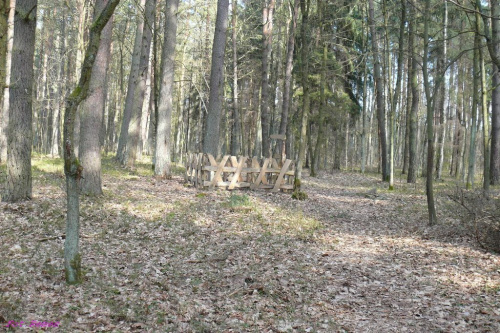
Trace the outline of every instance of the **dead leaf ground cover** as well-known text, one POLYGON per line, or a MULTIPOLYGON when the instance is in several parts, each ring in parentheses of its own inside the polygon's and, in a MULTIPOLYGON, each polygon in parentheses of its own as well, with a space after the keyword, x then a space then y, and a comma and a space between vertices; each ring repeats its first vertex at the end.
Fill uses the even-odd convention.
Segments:
POLYGON ((15 204, 0 203, 0 323, 4 325, 9 321, 60 321, 60 332, 439 332, 500 332, 500 256, 480 250, 463 231, 459 222, 453 215, 453 206, 443 198, 438 199, 441 225, 431 228, 426 226, 425 198, 421 188, 398 183, 396 191, 389 193, 376 176, 364 176, 354 173, 323 174, 317 178, 306 177, 303 183, 309 199, 305 201, 292 200, 289 194, 245 191, 200 191, 185 185, 179 176, 167 181, 153 180, 148 164, 141 165, 133 172, 118 167, 108 159, 104 160, 104 196, 82 198, 81 221, 81 244, 86 281, 80 286, 66 286, 63 272, 63 239, 65 220, 64 180, 61 160, 34 159, 34 197, 32 201, 15 204))

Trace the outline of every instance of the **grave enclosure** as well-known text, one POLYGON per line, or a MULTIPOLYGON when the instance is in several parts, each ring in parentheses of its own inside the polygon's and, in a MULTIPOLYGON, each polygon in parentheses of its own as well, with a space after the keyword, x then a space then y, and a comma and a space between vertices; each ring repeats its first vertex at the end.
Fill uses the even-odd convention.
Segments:
POLYGON ((216 160, 211 154, 195 153, 188 153, 186 160, 186 169, 185 180, 197 188, 211 188, 220 187, 232 190, 237 188, 266 189, 272 192, 293 190, 294 174, 294 165, 292 161, 287 159, 282 165, 272 158, 259 159, 256 157, 251 158, 242 156, 239 157, 227 155, 223 156, 220 160, 216 160))

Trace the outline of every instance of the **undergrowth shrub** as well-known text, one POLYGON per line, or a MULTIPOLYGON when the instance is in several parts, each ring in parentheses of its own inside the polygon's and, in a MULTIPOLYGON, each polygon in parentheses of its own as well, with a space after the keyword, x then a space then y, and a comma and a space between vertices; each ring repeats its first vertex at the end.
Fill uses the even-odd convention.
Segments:
POLYGON ((496 196, 486 196, 482 190, 470 191, 458 188, 450 198, 459 206, 461 219, 464 224, 480 246, 488 250, 500 253, 500 198, 496 196))

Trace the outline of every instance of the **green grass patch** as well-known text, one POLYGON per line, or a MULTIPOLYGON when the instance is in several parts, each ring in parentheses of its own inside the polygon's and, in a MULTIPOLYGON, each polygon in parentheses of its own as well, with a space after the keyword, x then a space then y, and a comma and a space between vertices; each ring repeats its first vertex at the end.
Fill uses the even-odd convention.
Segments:
POLYGON ((246 195, 245 194, 243 195, 231 194, 231 196, 229 198, 229 205, 231 208, 238 207, 246 206, 250 206, 251 204, 250 198, 246 195))
POLYGON ((38 172, 39 174, 46 173, 60 175, 64 175, 64 162, 62 158, 40 157, 33 157, 32 160, 32 165, 34 172, 38 172))

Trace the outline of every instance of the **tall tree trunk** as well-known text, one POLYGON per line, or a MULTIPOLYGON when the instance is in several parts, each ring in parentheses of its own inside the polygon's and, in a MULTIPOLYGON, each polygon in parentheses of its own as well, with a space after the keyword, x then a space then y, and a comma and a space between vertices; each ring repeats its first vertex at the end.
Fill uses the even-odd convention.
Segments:
POLYGON ((320 81, 320 105, 319 109, 317 139, 314 152, 312 156, 311 166, 311 170, 310 175, 315 178, 316 174, 316 168, 318 164, 320 149, 325 140, 324 129, 324 117, 326 106, 326 97, 325 93, 326 87, 326 73, 327 69, 328 49, 328 45, 326 41, 323 41, 323 54, 321 66, 320 81))
POLYGON ((152 102, 151 100, 152 108, 152 116, 150 124, 151 128, 151 148, 152 152, 151 155, 153 156, 152 161, 152 168, 154 169, 156 154, 156 140, 158 124, 159 98, 160 82, 159 83, 160 69, 160 61, 158 58, 159 32, 159 23, 160 15, 157 15, 157 10, 155 10, 154 15, 153 38, 153 49, 152 51, 153 55, 151 73, 152 79, 151 84, 152 94, 151 92, 152 102))
MULTIPOLYGON (((435 225, 437 221, 434 198, 433 179, 434 141, 433 143, 434 135, 434 129, 433 125, 434 113, 435 93, 433 97, 431 94, 428 65, 429 59, 428 60, 429 50, 429 34, 430 12, 430 0, 425 0, 424 13, 424 51, 422 68, 424 81, 424 86, 427 103, 427 167, 426 192, 430 226, 435 225)), ((436 90, 439 83, 436 81, 434 89, 436 90)))
POLYGON ((383 82, 381 74, 381 67, 378 46, 378 35, 376 30, 374 10, 374 0, 369 0, 369 21, 372 43, 372 49, 374 61, 374 77, 376 89, 377 116, 379 131, 379 140, 381 148, 381 159, 382 177, 383 181, 389 180, 387 154, 387 145, 386 132, 385 117, 384 94, 383 82))
MULTIPOLYGON (((75 83, 78 82, 79 77, 81 70, 82 63, 85 50, 85 37, 87 18, 88 12, 88 8, 91 3, 87 1, 83 0, 77 0, 78 20, 78 25, 76 43, 76 50, 75 73, 74 77, 75 83)), ((79 140, 79 138, 76 139, 79 140)))
POLYGON ((151 70, 153 62, 152 61, 152 51, 150 48, 150 54, 148 62, 147 70, 146 79, 144 86, 144 91, 140 113, 141 117, 139 123, 139 135, 136 153, 136 159, 142 158, 146 140, 147 140, 147 129, 150 113, 150 111, 153 111, 153 108, 150 108, 151 104, 151 87, 152 74, 151 70))
POLYGON ((124 165, 126 158, 126 153, 128 137, 128 133, 134 104, 134 95, 139 73, 139 66, 141 58, 142 46, 142 36, 144 28, 144 23, 143 14, 140 9, 145 7, 146 0, 140 0, 140 6, 137 10, 137 25, 133 51, 132 56, 130 73, 128 80, 128 85, 124 108, 122 121, 116 156, 117 160, 124 165))
POLYGON ((301 11, 302 15, 301 32, 300 30, 302 43, 300 55, 301 57, 301 80, 303 91, 303 98, 302 96, 303 103, 302 107, 300 128, 299 135, 299 146, 298 157, 296 165, 294 190, 300 192, 301 188, 302 172, 302 166, 305 161, 307 128, 308 122, 308 118, 310 107, 309 80, 309 63, 308 59, 309 55, 309 38, 308 34, 309 28, 309 18, 310 0, 300 0, 301 11))
MULTIPOLYGON (((292 16, 289 25, 286 59, 285 72, 283 95, 282 111, 280 123, 279 134, 286 135, 287 131, 289 118, 292 81, 293 61, 293 57, 295 45, 295 36, 300 0, 294 0, 292 11, 292 16)), ((281 157, 287 153, 285 147, 289 140, 288 136, 286 140, 282 141, 277 147, 277 155, 281 157)))
MULTIPOLYGON (((62 20, 60 33, 57 37, 55 43, 55 47, 59 52, 58 56, 61 61, 58 62, 56 70, 56 82, 53 83, 54 87, 54 96, 52 100, 52 107, 54 111, 52 127, 52 138, 51 140, 52 144, 50 148, 50 154, 54 157, 56 156, 61 157, 60 150, 60 144, 61 112, 60 113, 61 105, 61 100, 64 94, 64 65, 63 61, 66 43, 66 38, 65 34, 66 28, 66 24, 65 20, 62 20)), ((65 9, 62 10, 63 16, 65 13, 65 9)))
MULTIPOLYGON (((110 57, 113 21, 111 17, 107 24, 102 31, 99 48, 96 55, 96 59, 93 65, 91 79, 89 83, 89 90, 87 98, 83 101, 81 109, 80 132, 80 142, 79 157, 83 170, 81 183, 81 194, 102 195, 101 174, 101 153, 99 140, 105 106, 106 96, 107 74, 110 57)), ((96 18, 110 0, 97 0, 95 7, 94 15, 96 18)))
POLYGON ((204 134, 203 151, 214 156, 218 155, 219 138, 223 91, 224 79, 224 61, 226 36, 228 21, 228 14, 229 0, 218 0, 217 5, 217 11, 215 31, 212 52, 212 59, 210 79, 210 93, 207 113, 206 130, 204 134))
MULTIPOLYGON (((479 57, 481 77, 481 102, 483 129, 483 147, 484 151, 483 184, 483 189, 486 193, 489 191, 490 183, 490 142, 489 138, 490 134, 489 123, 489 114, 487 102, 487 95, 486 74, 484 56, 482 47, 479 47, 479 57)), ((476 29, 476 34, 479 34, 479 16, 476 12, 476 21, 478 25, 476 29)))
MULTIPOLYGON (((369 101, 368 86, 368 67, 365 61, 364 65, 363 84, 363 99, 362 112, 361 116, 362 118, 361 127, 362 125, 361 134, 361 173, 364 174, 365 173, 367 157, 366 135, 367 133, 366 122, 368 106, 369 101)), ((363 20, 362 32, 363 30, 363 35, 362 42, 363 52, 368 53, 368 27, 363 20)), ((364 15, 367 5, 363 5, 361 10, 364 15)))
MULTIPOLYGON (((399 94, 400 96, 402 78, 403 74, 404 58, 404 32, 406 24, 406 0, 401 0, 401 15, 400 22, 399 41, 396 84, 394 92, 394 96, 391 96, 391 112, 389 124, 390 124, 390 169, 389 190, 394 190, 394 164, 395 162, 394 157, 395 121, 397 104, 399 100, 399 94)), ((388 65, 389 69, 391 66, 391 62, 388 65)), ((388 39, 387 42, 388 45, 388 39)))
POLYGON ((366 143, 366 134, 367 130, 366 127, 367 107, 369 98, 368 97, 368 67, 365 63, 364 69, 363 90, 363 100, 362 115, 361 144, 361 173, 363 174, 365 173, 366 165, 367 150, 366 143))
POLYGON ((478 98, 479 93, 478 91, 480 83, 479 80, 480 79, 479 56, 480 36, 476 33, 474 40, 473 72, 473 95, 471 113, 471 121, 472 119, 471 127, 470 144, 468 169, 468 173, 466 187, 467 189, 471 189, 474 185, 475 171, 476 149, 477 121, 478 98))
POLYGON ((152 30, 154 19, 154 15, 156 0, 146 0, 145 9, 145 21, 143 27, 141 50, 137 79, 134 89, 134 93, 130 120, 127 138, 127 155, 122 164, 125 164, 129 167, 134 167, 137 156, 137 151, 139 142, 141 126, 141 120, 148 73, 150 53, 152 37, 152 30))
POLYGON ((110 0, 100 14, 94 21, 90 29, 89 36, 89 40, 82 67, 79 82, 77 86, 66 100, 64 122, 64 169, 66 177, 67 207, 66 237, 64 247, 64 260, 66 281, 69 285, 82 282, 81 256, 79 249, 79 231, 80 227, 79 216, 79 201, 78 184, 82 174, 82 167, 79 163, 74 150, 74 121, 79 104, 87 97, 92 74, 92 70, 100 44, 100 35, 114 11, 120 0, 110 0))
POLYGON ((452 167, 450 171, 450 175, 458 179, 461 167, 462 146, 464 138, 465 128, 462 113, 463 115, 463 83, 464 71, 463 66, 459 63, 457 66, 457 89, 456 102, 455 129, 453 145, 452 163, 452 167))
POLYGON ((405 129, 404 148, 403 167, 402 174, 408 174, 409 162, 409 157, 410 155, 409 150, 410 118, 410 109, 412 104, 411 83, 410 85, 411 79, 411 62, 413 61, 413 57, 409 54, 407 65, 408 70, 407 71, 406 96, 405 119, 405 129))
MULTIPOLYGON (((0 92, 2 96, 2 102, 0 105, 0 163, 5 163, 7 160, 7 140, 9 117, 9 91, 11 71, 13 38, 14 30, 13 31, 14 26, 15 0, 0 0, 0 1, 5 2, 4 10, 7 10, 7 31, 2 27, 2 33, 5 34, 5 62, 0 66, 4 66, 5 73, 3 78, 0 82, 3 86, 0 92)), ((1 42, 4 43, 3 39, 1 42)))
POLYGON ((241 130, 240 115, 238 95, 238 65, 237 42, 237 0, 232 0, 232 47, 233 55, 232 53, 233 73, 232 95, 233 99, 232 121, 231 142, 231 155, 236 156, 240 153, 241 147, 240 142, 241 144, 241 130))
MULTIPOLYGON (((436 155, 436 166, 435 170, 436 174, 436 179, 441 179, 442 173, 442 169, 444 158, 444 143, 446 136, 446 117, 445 102, 447 94, 446 91, 446 86, 443 82, 438 89, 438 95, 436 98, 436 102, 437 112, 439 116, 439 122, 436 155)), ((446 70, 445 65, 447 54, 447 37, 448 15, 447 2, 443 1, 444 8, 442 38, 440 42, 438 59, 437 72, 445 74, 446 70)))
POLYGON ((490 167, 490 185, 496 185, 500 183, 500 78, 499 74, 500 62, 500 0, 490 0, 490 15, 486 14, 483 8, 480 0, 476 0, 476 8, 480 9, 484 24, 484 35, 486 36, 489 53, 493 63, 492 88, 493 86, 492 99, 492 115, 490 167))
POLYGON ((9 123, 7 139, 8 154, 7 161, 7 179, 3 201, 12 202, 31 199, 32 193, 31 155, 32 147, 32 100, 33 96, 32 91, 34 76, 33 66, 34 60, 37 0, 17 0, 15 9, 14 30, 14 36, 12 52, 12 67, 10 93, 9 110, 9 123))
POLYGON ((10 9, 10 0, 0 0, 0 85, 2 88, 0 91, 0 163, 6 162, 7 154, 7 123, 8 115, 4 115, 2 108, 3 103, 4 100, 2 92, 6 87, 6 77, 7 71, 6 67, 8 54, 8 46, 9 38, 8 40, 9 24, 8 20, 10 9))
POLYGON ((275 5, 275 0, 265 0, 263 11, 263 53, 262 57, 261 104, 261 118, 262 140, 262 155, 267 158, 271 157, 270 144, 270 113, 269 102, 270 104, 269 95, 269 59, 272 49, 273 14, 275 5))
POLYGON ((500 184, 500 71, 497 65, 493 64, 492 83, 493 89, 492 93, 491 102, 492 113, 491 120, 491 147, 490 145, 491 152, 490 157, 490 185, 496 185, 500 184))
POLYGON ((418 63, 417 56, 415 53, 416 17, 416 13, 413 3, 410 7, 409 40, 409 51, 414 53, 411 54, 411 62, 409 71, 410 73, 410 81, 412 101, 411 105, 411 109, 409 113, 409 158, 407 182, 410 183, 415 183, 417 175, 418 163, 417 137, 418 131, 417 127, 418 119, 419 94, 417 70, 418 68, 418 63))
POLYGON ((175 54, 177 27, 177 15, 179 0, 168 0, 166 4, 165 13, 165 30, 164 43, 162 53, 162 71, 160 89, 158 117, 155 165, 155 175, 162 178, 171 178, 171 134, 172 112, 173 107, 172 98, 174 85, 175 63, 175 54))

